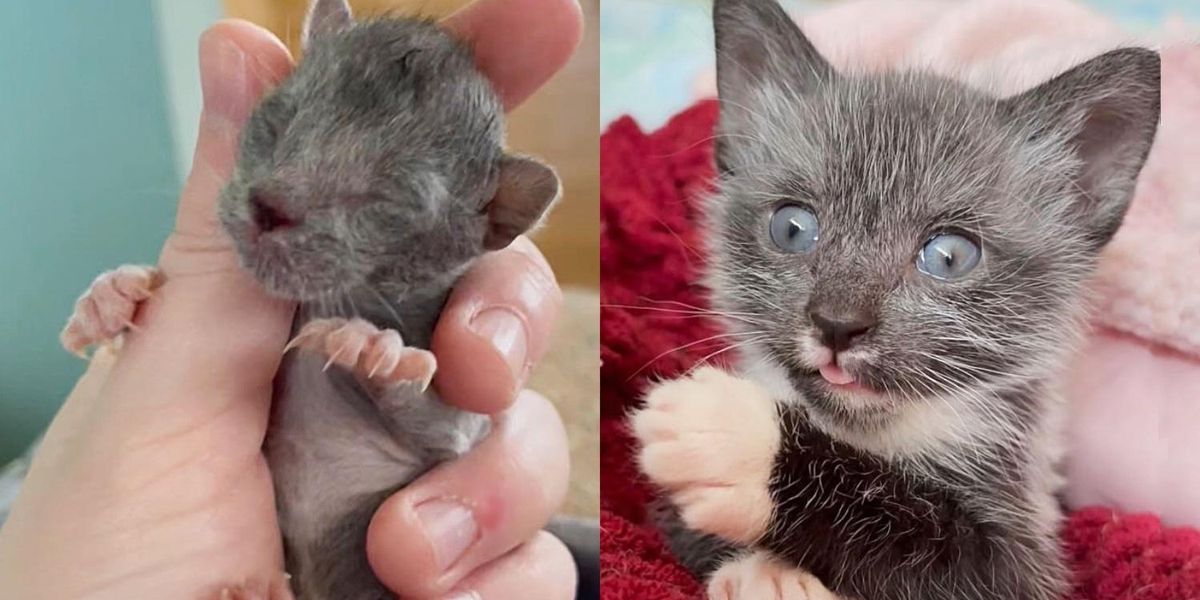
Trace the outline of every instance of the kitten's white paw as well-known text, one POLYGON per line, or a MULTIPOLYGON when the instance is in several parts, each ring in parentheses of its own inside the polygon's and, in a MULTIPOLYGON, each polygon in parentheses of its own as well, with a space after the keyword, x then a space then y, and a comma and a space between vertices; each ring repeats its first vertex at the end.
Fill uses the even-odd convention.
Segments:
POLYGON ((633 432, 640 442, 639 462, 643 473, 654 483, 666 490, 688 528, 716 535, 731 542, 748 544, 760 537, 768 525, 773 509, 768 486, 780 440, 777 406, 763 389, 753 382, 735 377, 718 369, 705 367, 687 377, 659 384, 647 394, 644 408, 633 414, 631 423, 633 432))
POLYGON ((327 365, 336 364, 352 372, 362 380, 384 387, 412 384, 417 385, 423 391, 427 389, 436 369, 436 359, 432 353, 422 349, 406 347, 399 333, 390 329, 381 329, 362 319, 314 319, 305 324, 295 338, 288 344, 288 348, 304 348, 322 353, 329 358, 327 365))
POLYGON ((140 303, 149 298, 153 291, 162 281, 161 273, 155 267, 135 265, 124 265, 118 268, 101 274, 77 300, 74 311, 60 335, 60 341, 65 349, 84 358, 88 346, 114 343, 125 330, 133 327, 132 321, 140 303))
POLYGON ((816 577, 805 571, 785 565, 763 552, 755 552, 732 559, 721 566, 712 576, 707 587, 708 600, 839 600, 837 596, 823 585, 816 577))

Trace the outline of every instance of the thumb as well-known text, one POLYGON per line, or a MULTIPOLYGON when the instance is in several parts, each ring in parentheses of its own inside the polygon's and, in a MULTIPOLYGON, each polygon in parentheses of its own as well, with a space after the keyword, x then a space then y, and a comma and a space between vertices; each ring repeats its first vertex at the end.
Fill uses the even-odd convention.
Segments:
POLYGON ((241 128, 261 97, 291 72, 292 64, 288 51, 272 33, 245 21, 228 20, 219 22, 208 29, 201 37, 199 45, 201 83, 203 92, 203 107, 191 170, 183 191, 177 216, 176 229, 179 234, 223 240, 216 218, 216 202, 221 190, 233 171, 241 128))
POLYGON ((217 199, 234 166, 240 129, 260 98, 291 71, 291 59, 286 49, 271 33, 243 21, 221 21, 204 33, 200 41, 200 70, 204 102, 192 168, 180 199, 175 228, 164 245, 159 262, 165 282, 137 314, 138 331, 129 336, 107 387, 128 408, 153 408, 157 405, 185 405, 205 413, 230 408, 264 427, 272 382, 290 326, 292 305, 272 298, 238 265, 236 254, 220 226, 216 214, 217 199))

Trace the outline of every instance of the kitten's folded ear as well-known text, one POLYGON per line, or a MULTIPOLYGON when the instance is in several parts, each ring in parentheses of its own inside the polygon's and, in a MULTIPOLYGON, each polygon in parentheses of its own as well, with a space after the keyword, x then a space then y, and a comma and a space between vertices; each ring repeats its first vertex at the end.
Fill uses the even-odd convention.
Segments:
POLYGON ((1040 142, 1057 137, 1063 139, 1079 161, 1079 170, 1071 175, 1080 193, 1075 195, 1071 214, 1078 219, 1097 250, 1107 243, 1119 228, 1132 197, 1138 176, 1153 143, 1160 114, 1160 59, 1157 53, 1148 49, 1128 48, 1111 51, 1074 68, 1029 91, 1001 102, 1002 109, 1026 131, 1031 141, 1040 142))
POLYGON ((727 146, 754 136, 755 122, 765 112, 763 88, 773 88, 771 95, 785 94, 803 94, 822 82, 835 77, 835 71, 775 0, 714 0, 713 15, 716 55, 716 69, 722 134, 731 134, 718 139, 717 146, 718 160, 724 162, 730 158, 727 146))
POLYGON ((535 228, 551 207, 561 197, 561 183, 553 168, 532 158, 509 154, 501 158, 498 187, 494 197, 485 208, 488 221, 488 229, 484 239, 484 245, 487 250, 498 250, 506 247, 518 236, 535 228))
POLYGON ((307 49, 314 38, 340 31, 350 26, 353 22, 351 10, 347 0, 312 0, 303 26, 301 39, 302 47, 307 49))

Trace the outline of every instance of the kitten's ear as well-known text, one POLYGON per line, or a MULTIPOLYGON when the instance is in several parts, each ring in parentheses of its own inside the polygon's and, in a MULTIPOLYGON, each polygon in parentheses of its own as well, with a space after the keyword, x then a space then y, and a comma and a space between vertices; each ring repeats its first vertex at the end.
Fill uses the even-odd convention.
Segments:
POLYGON ((1077 215, 1097 250, 1107 243, 1119 228, 1132 197, 1138 176, 1153 143, 1160 112, 1160 59, 1158 53, 1145 49, 1130 48, 1111 51, 1074 68, 1023 94, 1002 101, 1001 106, 1015 120, 1026 128, 1032 141, 1051 136, 1063 137, 1081 164, 1073 179, 1081 192, 1075 200, 1078 204, 1072 214, 1077 215))
POLYGON ((484 245, 487 250, 498 250, 506 247, 518 236, 535 228, 549 209, 561 196, 560 180, 553 168, 532 158, 508 154, 501 159, 498 186, 496 194, 486 207, 488 229, 484 239, 484 245))
POLYGON ((347 0, 312 0, 302 30, 302 47, 307 48, 316 37, 340 31, 350 26, 353 22, 351 10, 347 0))
POLYGON ((834 70, 775 0, 715 0, 713 10, 717 71, 718 91, 722 99, 736 100, 764 82, 774 82, 801 92, 822 80, 833 76, 834 70))
POLYGON ((716 56, 716 70, 722 132, 735 135, 718 139, 718 160, 723 161, 728 153, 722 147, 729 143, 736 144, 737 134, 753 130, 749 122, 762 111, 758 90, 768 83, 782 90, 802 94, 816 85, 835 76, 835 71, 775 0, 714 0, 713 10, 716 56))

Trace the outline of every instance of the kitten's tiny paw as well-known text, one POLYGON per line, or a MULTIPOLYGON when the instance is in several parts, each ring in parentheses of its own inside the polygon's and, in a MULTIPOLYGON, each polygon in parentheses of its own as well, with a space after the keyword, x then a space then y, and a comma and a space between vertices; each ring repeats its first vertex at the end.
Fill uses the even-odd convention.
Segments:
POLYGON ((327 367, 336 364, 352 372, 364 380, 385 387, 413 384, 423 391, 427 389, 436 370, 436 359, 432 353, 422 349, 406 347, 399 333, 391 329, 381 329, 362 319, 315 319, 305 324, 295 338, 288 344, 287 349, 304 348, 323 353, 328 357, 327 367))
POLYGON ((235 587, 228 587, 222 588, 215 600, 270 600, 265 591, 244 586, 237 586, 235 587))
POLYGON ((221 587, 212 600, 296 600, 289 583, 291 578, 287 573, 281 573, 269 583, 256 582, 239 585, 229 585, 221 587))
POLYGON ((296 600, 291 591, 285 586, 265 591, 259 588, 245 586, 224 587, 213 600, 296 600))
POLYGON ((837 596, 829 590, 813 575, 797 568, 785 565, 763 552, 754 552, 731 560, 722 565, 710 578, 707 588, 708 600, 839 600, 837 596))
POLYGON ((139 304, 148 298, 162 282, 161 272, 155 267, 135 265, 126 265, 101 274, 77 300, 74 311, 60 335, 60 341, 65 349, 86 359, 86 349, 91 346, 113 343, 128 328, 133 328, 133 319, 139 304))
POLYGON ((706 367, 689 376, 657 385, 646 396, 645 407, 634 414, 631 423, 633 432, 640 442, 639 462, 644 475, 667 492, 688 528, 716 535, 731 542, 747 544, 756 540, 768 526, 773 507, 768 485, 778 448, 780 435, 776 405, 763 389, 753 382, 735 377, 720 370, 706 367))

